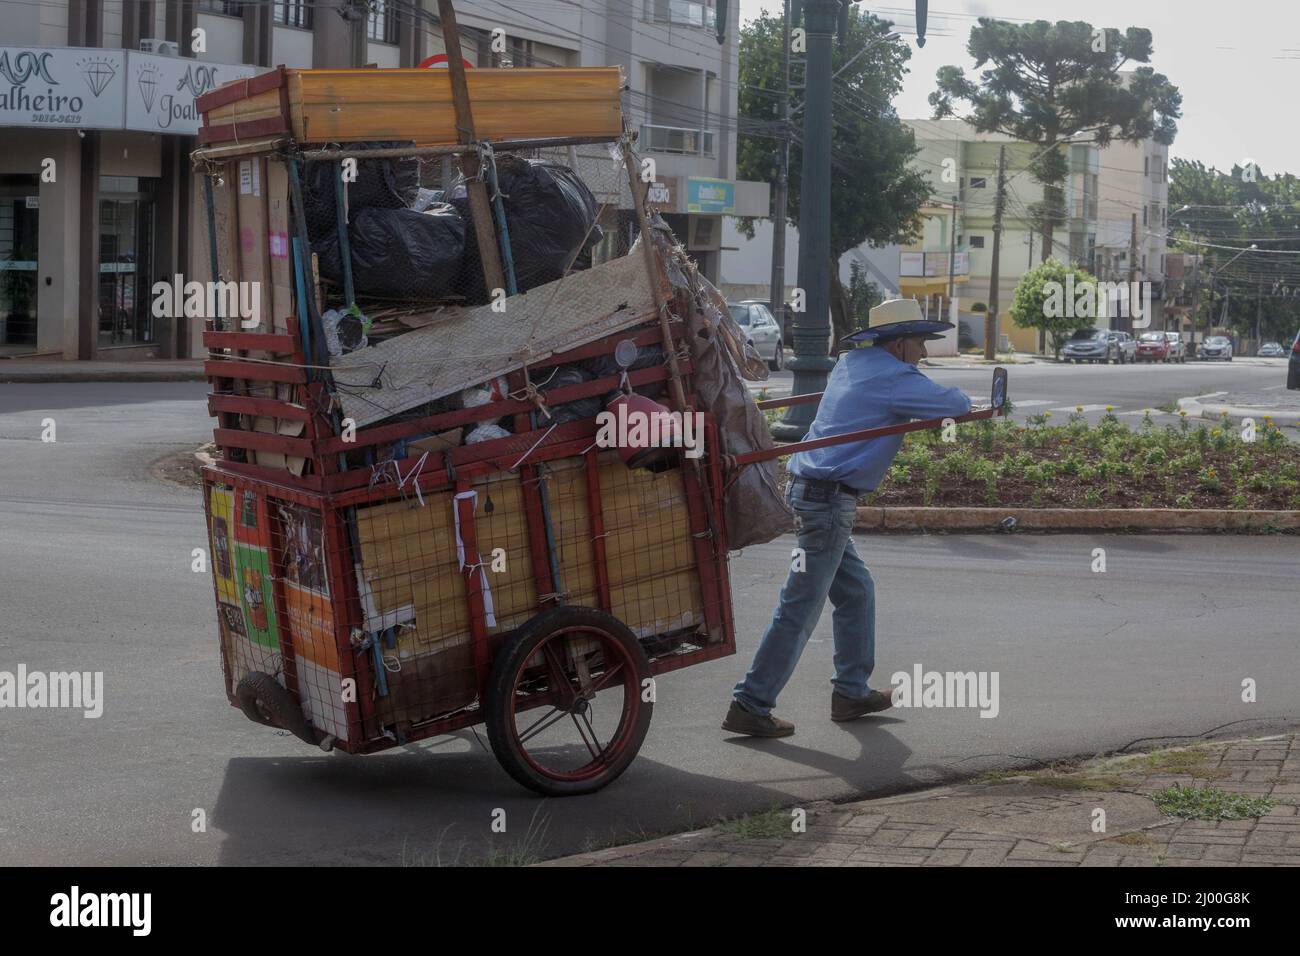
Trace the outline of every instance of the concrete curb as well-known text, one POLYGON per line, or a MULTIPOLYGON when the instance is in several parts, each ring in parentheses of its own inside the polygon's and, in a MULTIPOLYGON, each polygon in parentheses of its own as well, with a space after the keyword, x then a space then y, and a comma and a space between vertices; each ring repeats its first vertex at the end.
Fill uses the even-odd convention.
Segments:
POLYGON ((1300 409, 1293 411, 1271 410, 1264 408, 1232 405, 1211 401, 1216 397, 1229 394, 1225 390, 1198 396, 1179 399, 1177 403, 1179 410, 1187 412, 1189 417, 1196 417, 1216 421, 1222 421, 1224 411, 1232 424, 1240 425, 1244 418, 1253 418, 1258 426, 1266 414, 1274 423, 1280 426, 1300 427, 1300 409))
POLYGON ((1213 533, 1231 532, 1244 533, 1300 532, 1300 511, 1278 510, 1089 509, 1059 508, 1025 508, 881 507, 859 506, 854 531, 998 531, 1006 518, 1014 518, 1014 530, 1067 532, 1094 531, 1145 531, 1213 533))

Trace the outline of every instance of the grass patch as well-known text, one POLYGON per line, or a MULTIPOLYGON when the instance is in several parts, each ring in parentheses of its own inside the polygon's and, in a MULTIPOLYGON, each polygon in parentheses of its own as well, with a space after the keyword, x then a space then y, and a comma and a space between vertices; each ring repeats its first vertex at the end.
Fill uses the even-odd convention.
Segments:
POLYGON ((771 839, 791 836, 791 817, 789 812, 783 809, 777 808, 763 813, 744 816, 725 821, 718 825, 719 831, 748 840, 771 839))
POLYGON ((975 782, 979 783, 999 785, 1018 782, 1030 776, 1032 772, 1021 770, 1005 770, 1001 771, 990 771, 980 775, 975 782))
POLYGON ((1256 818, 1267 814, 1275 803, 1267 798, 1231 793, 1218 788, 1208 787, 1197 788, 1175 785, 1150 795, 1160 810, 1167 815, 1188 819, 1222 820, 1256 818))
POLYGON ((1123 788, 1128 782, 1121 777, 1110 775, 1064 775, 1046 771, 1032 777, 1030 782, 1036 785, 1047 786, 1069 790, 1115 790, 1123 788))
POLYGON ((1212 755, 1206 748, 1199 746, 1186 748, 1156 751, 1143 756, 1137 763, 1137 767, 1150 773, 1181 774, 1190 776, 1194 779, 1212 780, 1225 779, 1231 775, 1230 771, 1218 768, 1205 767, 1204 762, 1212 755))
POLYGON ((1111 839, 1110 842, 1127 846, 1144 846, 1153 845, 1155 842, 1151 837, 1144 833, 1139 831, 1129 831, 1121 834, 1111 839))

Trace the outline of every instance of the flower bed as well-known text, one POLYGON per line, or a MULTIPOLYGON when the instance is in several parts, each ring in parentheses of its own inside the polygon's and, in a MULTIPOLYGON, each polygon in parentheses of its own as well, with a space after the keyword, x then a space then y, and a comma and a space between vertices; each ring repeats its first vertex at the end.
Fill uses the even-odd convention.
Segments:
POLYGON ((1006 419, 958 425, 953 441, 944 442, 941 431, 911 433, 878 491, 864 498, 864 503, 885 506, 950 505, 977 506, 1300 510, 1300 452, 1268 418, 1258 424, 1253 440, 1246 440, 1240 427, 1189 422, 1185 415, 1178 425, 1157 426, 1147 417, 1133 430, 1108 411, 1096 426, 1089 426, 1080 412, 1072 413, 1065 424, 1050 424, 1051 412, 1030 417, 1024 426, 1006 419))
POLYGON ((909 433, 881 488, 863 497, 863 504, 888 507, 935 506, 1065 508, 1143 508, 1300 510, 1300 446, 1289 442, 1270 418, 1258 423, 1253 441, 1246 440, 1240 427, 1200 422, 1194 425, 1183 415, 1178 425, 1156 426, 1148 417, 1132 430, 1109 410, 1096 426, 1089 426, 1081 413, 1072 413, 1064 424, 1052 424, 1050 411, 1030 417, 1024 425, 1005 419, 958 425, 949 442, 939 430, 909 433))

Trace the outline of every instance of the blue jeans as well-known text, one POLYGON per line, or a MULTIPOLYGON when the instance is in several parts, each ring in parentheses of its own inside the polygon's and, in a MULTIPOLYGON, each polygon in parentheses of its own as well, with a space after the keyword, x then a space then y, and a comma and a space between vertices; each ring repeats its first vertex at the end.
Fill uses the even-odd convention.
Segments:
POLYGON ((860 699, 869 693, 867 681, 874 667, 875 633, 875 588, 870 572, 857 553, 851 536, 857 501, 853 494, 833 492, 829 501, 810 501, 806 485, 790 482, 784 496, 798 518, 798 546, 803 552, 803 571, 795 557, 780 596, 780 600, 746 677, 733 688, 734 699, 747 710, 760 715, 768 715, 793 671, 829 596, 833 607, 834 668, 833 686, 843 695, 860 699))

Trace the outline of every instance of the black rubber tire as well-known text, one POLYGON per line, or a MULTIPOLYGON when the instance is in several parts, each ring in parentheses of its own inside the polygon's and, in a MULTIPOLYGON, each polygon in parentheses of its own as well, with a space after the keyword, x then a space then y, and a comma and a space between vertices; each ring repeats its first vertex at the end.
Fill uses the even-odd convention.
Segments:
POLYGON ((308 743, 317 743, 301 710, 291 694, 272 676, 263 672, 250 672, 239 681, 235 692, 238 703, 245 716, 257 723, 286 730, 308 743))
POLYGON ((485 718, 490 745, 502 768, 521 785, 545 796, 571 796, 592 793, 606 786, 623 773, 634 759, 647 734, 653 713, 653 702, 642 701, 640 692, 626 695, 620 730, 628 720, 625 739, 606 767, 592 778, 575 781, 558 780, 542 773, 521 754, 514 722, 515 677, 541 645, 558 630, 590 626, 612 637, 626 650, 633 664, 637 689, 651 676, 650 663, 636 637, 628 627, 612 615, 600 610, 578 606, 561 606, 542 612, 520 627, 496 652, 486 694, 485 718), (633 711, 629 719, 627 712, 629 703, 633 711))
POLYGON ((784 367, 784 347, 779 342, 774 353, 774 359, 768 363, 771 371, 781 371, 784 367))

